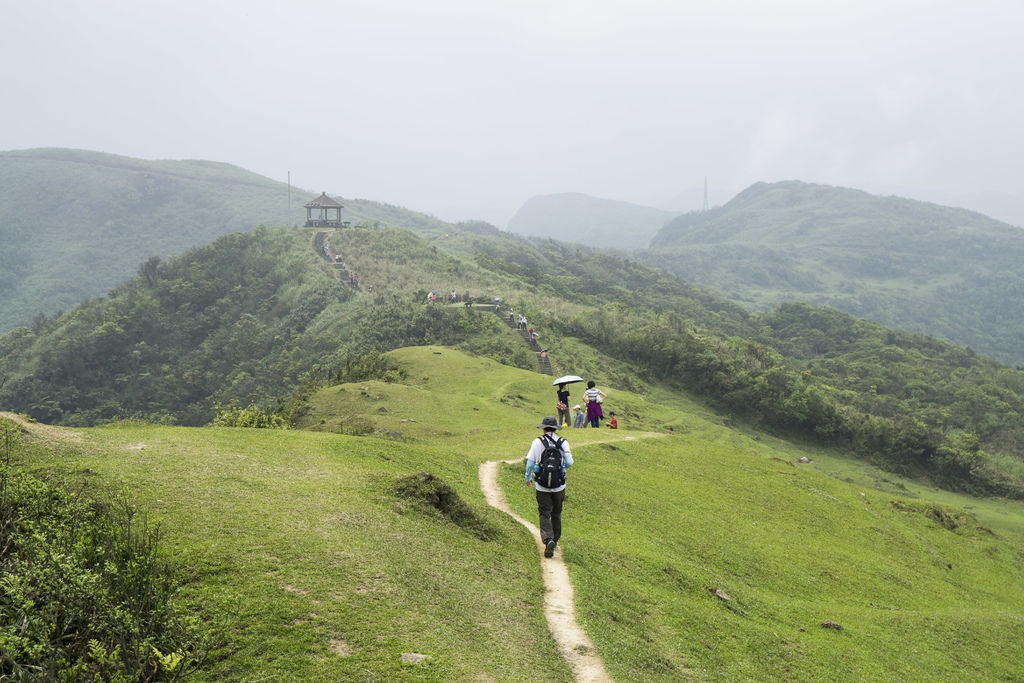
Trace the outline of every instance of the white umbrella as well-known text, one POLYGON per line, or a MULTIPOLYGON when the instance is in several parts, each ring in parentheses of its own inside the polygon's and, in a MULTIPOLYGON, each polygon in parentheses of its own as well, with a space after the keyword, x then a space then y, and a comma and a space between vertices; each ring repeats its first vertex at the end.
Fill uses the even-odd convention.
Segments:
POLYGON ((565 384, 580 382, 585 381, 581 377, 573 375, 568 375, 559 378, 553 381, 552 385, 555 386, 565 384))

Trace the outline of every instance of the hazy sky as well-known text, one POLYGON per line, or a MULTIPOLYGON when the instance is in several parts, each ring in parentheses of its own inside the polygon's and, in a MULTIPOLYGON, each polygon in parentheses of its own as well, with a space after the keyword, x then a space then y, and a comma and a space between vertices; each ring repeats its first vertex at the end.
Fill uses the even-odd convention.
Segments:
POLYGON ((1024 224, 1024 48, 1020 37, 1024 6, 1019 0, 702 0, 366 0, 0 0, 0 149, 75 147, 149 159, 209 159, 237 165, 305 189, 399 204, 448 218, 481 217, 500 225, 532 195, 572 191, 683 210, 700 208, 705 175, 712 205, 723 203, 753 182, 798 179, 987 209, 983 202, 1018 204, 1024 224))

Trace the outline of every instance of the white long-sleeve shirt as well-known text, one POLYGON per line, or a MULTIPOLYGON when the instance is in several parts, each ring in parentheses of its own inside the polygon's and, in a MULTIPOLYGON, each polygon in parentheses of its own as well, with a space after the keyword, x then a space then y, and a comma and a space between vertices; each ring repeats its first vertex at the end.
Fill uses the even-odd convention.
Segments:
MULTIPOLYGON (((540 462, 542 454, 546 447, 544 441, 540 436, 533 440, 526 456, 526 466, 525 477, 527 482, 532 481, 534 472, 534 466, 540 462)), ((563 458, 563 469, 570 467, 573 463, 572 455, 567 441, 563 437, 561 440, 561 446, 563 458)), ((534 486, 536 490, 544 492, 557 492, 565 489, 565 483, 556 488, 548 488, 541 486, 535 482, 534 486)), ((547 433, 550 438, 556 441, 560 438, 555 433, 547 433)))

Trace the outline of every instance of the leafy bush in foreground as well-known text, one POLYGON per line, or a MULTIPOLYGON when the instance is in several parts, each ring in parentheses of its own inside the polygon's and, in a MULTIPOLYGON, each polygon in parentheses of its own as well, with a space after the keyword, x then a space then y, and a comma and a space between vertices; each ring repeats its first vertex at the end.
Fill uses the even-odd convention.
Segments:
MULTIPOLYGON (((172 570, 158 550, 159 529, 147 526, 124 499, 105 500, 23 472, 12 471, 9 461, 0 464, 0 665, 0 680, 175 680, 192 664, 196 643, 191 622, 175 613, 171 602, 176 586, 172 570)), ((11 423, 4 419, 5 432, 11 423)))

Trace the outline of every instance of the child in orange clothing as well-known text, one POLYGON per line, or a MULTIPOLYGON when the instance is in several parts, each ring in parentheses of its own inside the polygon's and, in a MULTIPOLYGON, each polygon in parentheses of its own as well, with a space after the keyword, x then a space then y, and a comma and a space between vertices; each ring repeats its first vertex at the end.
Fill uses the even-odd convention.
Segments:
POLYGON ((612 429, 617 429, 618 427, 617 419, 614 411, 610 412, 611 418, 607 426, 612 429))

